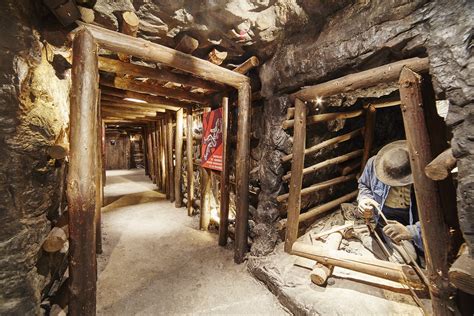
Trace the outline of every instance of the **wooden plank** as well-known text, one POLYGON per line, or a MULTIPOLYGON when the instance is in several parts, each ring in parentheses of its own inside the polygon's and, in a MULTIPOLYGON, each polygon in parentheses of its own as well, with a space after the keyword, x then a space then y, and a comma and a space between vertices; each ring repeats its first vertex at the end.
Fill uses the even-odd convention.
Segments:
POLYGON ((243 263, 248 246, 248 213, 249 203, 248 198, 250 154, 250 135, 251 113, 251 89, 250 84, 247 80, 238 90, 238 120, 237 141, 236 156, 237 154, 236 171, 236 218, 235 237, 234 262, 239 263, 243 263))
POLYGON ((187 124, 187 130, 186 137, 187 141, 186 144, 187 166, 187 204, 188 216, 193 216, 193 207, 192 203, 194 194, 194 182, 193 159, 193 143, 192 139, 193 135, 193 116, 192 109, 187 109, 187 114, 186 118, 187 124))
POLYGON ((70 240, 69 255, 69 314, 74 316, 81 315, 96 315, 96 258, 95 219, 95 191, 97 190, 95 180, 98 175, 95 160, 96 140, 95 128, 98 124, 97 119, 98 106, 97 101, 98 76, 97 57, 97 45, 91 33, 86 30, 80 30, 76 35, 73 44, 72 76, 70 118, 70 158, 67 176, 67 197, 68 203, 70 240))
POLYGON ((289 188, 288 211, 287 227, 285 235, 285 252, 290 253, 294 242, 295 242, 298 236, 298 231, 299 223, 298 219, 300 215, 301 201, 301 192, 303 177, 304 160, 305 156, 304 153, 306 142, 306 104, 302 101, 296 98, 295 103, 295 119, 293 141, 293 157, 291 169, 292 176, 290 182, 289 188))
POLYGON ((364 147, 362 156, 361 167, 361 174, 364 169, 367 161, 368 161, 372 147, 374 136, 375 125, 376 113, 376 109, 373 105, 369 105, 365 110, 366 111, 366 115, 364 133, 364 147))
POLYGON ((171 82, 184 85, 208 90, 217 91, 222 89, 226 86, 188 75, 175 73, 165 69, 157 69, 139 65, 121 62, 121 61, 103 57, 99 57, 99 69, 102 71, 124 75, 130 75, 136 77, 152 79, 162 83, 171 82))
POLYGON ((176 161, 175 178, 175 207, 182 207, 182 193, 181 188, 182 180, 181 182, 182 168, 182 160, 183 152, 182 154, 183 140, 183 132, 184 126, 183 113, 183 109, 181 109, 176 112, 176 127, 175 150, 176 161))
POLYGON ((400 87, 401 105, 406 137, 409 151, 411 168, 413 176, 415 192, 422 232, 424 249, 428 272, 429 286, 434 315, 449 315, 448 303, 450 290, 447 278, 448 268, 448 253, 449 231, 444 219, 438 190, 435 182, 427 177, 424 172, 425 168, 432 159, 430 144, 424 113, 421 86, 421 77, 405 66, 401 72, 399 81, 400 87))
POLYGON ((174 142, 173 141, 173 127, 172 114, 169 110, 166 113, 167 136, 167 148, 168 164, 169 198, 172 203, 175 201, 174 169, 173 146, 174 142))
MULTIPOLYGON (((349 160, 354 159, 354 158, 362 155, 364 150, 360 149, 359 149, 343 155, 326 160, 303 169, 303 175, 307 175, 308 174, 313 173, 321 169, 335 164, 339 164, 349 160)), ((282 178, 285 182, 286 181, 291 178, 292 178, 292 171, 283 176, 282 178)))
POLYGON ((221 246, 225 246, 227 243, 228 233, 228 229, 229 205, 229 198, 230 194, 229 181, 229 161, 228 157, 229 151, 229 143, 228 139, 229 133, 229 101, 227 96, 222 99, 222 142, 223 146, 222 159, 222 169, 220 183, 220 206, 219 239, 218 244, 221 246))
MULTIPOLYGON (((359 116, 363 114, 363 110, 356 110, 354 111, 348 112, 344 112, 326 113, 314 115, 307 117, 307 125, 339 119, 345 119, 354 118, 359 116)), ((283 129, 287 129, 294 126, 294 121, 295 120, 291 119, 289 120, 285 120, 282 125, 283 129)))
POLYGON ((113 51, 131 55, 137 57, 150 61, 160 63, 190 73, 194 74, 204 79, 228 85, 237 88, 248 82, 248 78, 243 75, 218 66, 201 59, 152 42, 146 40, 125 35, 96 26, 77 21, 79 25, 88 29, 93 35, 101 47, 113 51))
POLYGON ((428 58, 410 58, 360 72, 353 74, 351 74, 313 86, 307 87, 291 95, 292 100, 293 99, 299 98, 303 100, 310 100, 340 93, 353 91, 359 89, 374 86, 383 83, 395 82, 398 78, 403 67, 406 66, 415 71, 422 72, 428 71, 429 67, 429 62, 428 58))

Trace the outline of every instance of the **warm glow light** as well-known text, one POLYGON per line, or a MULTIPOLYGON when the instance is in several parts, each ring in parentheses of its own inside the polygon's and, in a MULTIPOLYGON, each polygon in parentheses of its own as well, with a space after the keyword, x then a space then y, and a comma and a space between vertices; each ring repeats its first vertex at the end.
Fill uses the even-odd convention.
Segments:
POLYGON ((148 103, 145 101, 140 99, 130 98, 126 98, 123 100, 139 103, 148 103))
POLYGON ((321 105, 323 103, 323 99, 321 97, 317 97, 316 99, 316 103, 319 105, 321 105))

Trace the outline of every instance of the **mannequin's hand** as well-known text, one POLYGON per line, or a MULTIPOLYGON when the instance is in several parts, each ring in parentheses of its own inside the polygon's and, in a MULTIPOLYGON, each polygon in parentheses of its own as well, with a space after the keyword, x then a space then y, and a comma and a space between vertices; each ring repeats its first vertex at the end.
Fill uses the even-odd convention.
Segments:
POLYGON ((396 221, 390 220, 389 220, 386 226, 383 228, 383 232, 391 239, 395 242, 398 243, 403 240, 409 240, 413 239, 413 236, 409 229, 404 225, 396 221))

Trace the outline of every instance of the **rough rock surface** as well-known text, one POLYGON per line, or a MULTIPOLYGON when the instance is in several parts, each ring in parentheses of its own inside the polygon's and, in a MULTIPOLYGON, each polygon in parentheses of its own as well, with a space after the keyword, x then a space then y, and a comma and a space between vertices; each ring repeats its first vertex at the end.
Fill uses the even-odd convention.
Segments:
POLYGON ((52 144, 68 120, 68 102, 69 80, 56 78, 54 67, 47 60, 53 60, 52 50, 47 55, 39 40, 38 34, 32 26, 34 8, 31 1, 7 1, 0 3, 0 28, 2 32, 0 39, 1 54, 0 59, 0 107, 2 114, 0 118, 0 129, 2 136, 0 143, 1 162, 0 166, 0 219, 2 226, 0 233, 0 315, 30 315, 39 313, 40 292, 47 280, 47 276, 39 274, 36 267, 38 259, 41 255, 41 245, 50 228, 50 223, 47 217, 57 210, 59 203, 60 166, 47 156, 47 146, 52 144))

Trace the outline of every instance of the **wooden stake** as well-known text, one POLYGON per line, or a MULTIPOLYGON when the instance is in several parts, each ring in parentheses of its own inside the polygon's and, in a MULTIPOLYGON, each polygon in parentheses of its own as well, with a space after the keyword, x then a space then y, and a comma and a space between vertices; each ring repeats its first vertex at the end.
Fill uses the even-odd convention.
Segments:
POLYGON ((430 283, 429 287, 434 315, 446 315, 450 314, 448 303, 450 292, 449 284, 447 278, 448 269, 447 260, 449 236, 447 225, 444 221, 439 194, 436 183, 425 175, 424 169, 432 159, 429 138, 424 115, 420 76, 408 68, 404 67, 401 73, 399 82, 400 86, 401 106, 409 152, 411 168, 413 176, 415 192, 422 232, 425 255, 430 283))
POLYGON ((376 113, 376 108, 372 105, 370 105, 365 109, 366 113, 366 118, 364 132, 364 147, 362 157, 361 168, 361 172, 364 170, 366 163, 370 157, 370 150, 371 152, 374 136, 375 125, 376 113))
POLYGON ((183 117, 183 109, 181 109, 176 112, 176 135, 175 154, 176 158, 175 181, 175 188, 174 186, 175 194, 175 207, 179 208, 182 207, 182 193, 181 189, 182 161, 183 133, 184 126, 183 117))
POLYGON ((304 153, 306 142, 306 104, 302 101, 296 98, 295 103, 295 120, 293 142, 293 159, 291 169, 292 176, 290 182, 289 189, 288 212, 287 228, 285 235, 285 252, 290 253, 294 242, 295 242, 298 236, 298 231, 299 223, 298 219, 300 215, 301 203, 301 192, 303 176, 304 160, 305 156, 304 153))
POLYGON ((96 184, 95 180, 98 175, 95 160, 96 140, 95 128, 98 124, 97 119, 98 106, 97 101, 98 78, 97 55, 98 48, 93 36, 86 30, 80 30, 76 35, 73 44, 72 79, 70 110, 70 150, 71 156, 67 178, 67 196, 68 202, 70 240, 69 257, 69 281, 70 300, 68 309, 70 315, 95 315, 96 311, 96 251, 95 228, 95 196, 96 184))
POLYGON ((249 203, 248 199, 249 179, 250 134, 251 114, 251 90, 249 81, 246 81, 238 90, 238 120, 237 143, 236 156, 237 154, 236 171, 236 179, 237 183, 236 188, 236 217, 235 240, 234 261, 241 264, 244 260, 245 254, 248 248, 247 240, 248 236, 248 211, 249 203))
POLYGON ((429 62, 428 58, 413 58, 399 61, 364 71, 352 74, 317 85, 305 88, 291 95, 292 99, 298 98, 308 101, 314 99, 336 94, 343 92, 348 92, 377 85, 383 83, 393 82, 397 80, 403 67, 406 66, 415 71, 424 72, 429 69, 429 62))
POLYGON ((187 109, 187 114, 186 118, 187 122, 187 130, 186 137, 187 141, 186 144, 187 166, 187 204, 188 216, 193 216, 193 207, 192 203, 194 196, 194 181, 193 158, 193 144, 192 140, 193 134, 193 116, 192 109, 187 109))
POLYGON ((220 189, 220 206, 219 239, 218 243, 221 247, 227 245, 228 231, 229 203, 229 196, 230 192, 229 185, 229 161, 228 157, 229 149, 228 133, 229 125, 229 106, 228 97, 224 97, 222 100, 222 142, 223 146, 222 161, 222 168, 220 184, 221 188, 220 189))
POLYGON ((168 169, 169 191, 169 198, 171 202, 175 202, 175 193, 174 174, 174 170, 173 147, 173 128, 172 115, 170 111, 167 111, 166 114, 167 135, 168 165, 168 169))

